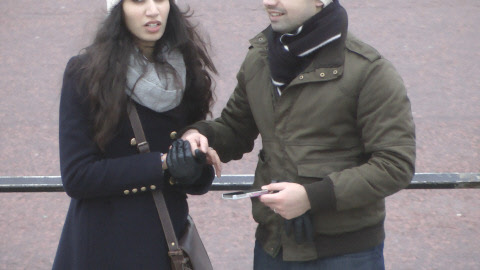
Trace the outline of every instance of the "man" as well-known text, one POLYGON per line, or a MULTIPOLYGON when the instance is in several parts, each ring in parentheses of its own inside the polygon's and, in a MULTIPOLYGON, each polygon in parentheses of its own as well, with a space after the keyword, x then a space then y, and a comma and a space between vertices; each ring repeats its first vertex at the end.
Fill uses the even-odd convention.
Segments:
MULTIPOLYGON (((384 269, 383 253, 385 208, 385 198, 407 186, 414 174, 415 152, 415 132, 410 103, 402 80, 392 65, 374 49, 347 32, 347 13, 337 0, 263 0, 264 5, 271 22, 270 26, 250 41, 251 46, 237 76, 238 83, 220 117, 215 120, 196 123, 181 138, 190 142, 193 148, 201 148, 205 153, 210 145, 215 149, 223 162, 241 158, 243 154, 252 150, 255 138, 260 134, 262 139, 262 148, 255 173, 254 187, 266 189, 273 192, 252 200, 253 217, 258 222, 253 269, 384 269)), ((216 160, 211 149, 209 159, 216 160)))

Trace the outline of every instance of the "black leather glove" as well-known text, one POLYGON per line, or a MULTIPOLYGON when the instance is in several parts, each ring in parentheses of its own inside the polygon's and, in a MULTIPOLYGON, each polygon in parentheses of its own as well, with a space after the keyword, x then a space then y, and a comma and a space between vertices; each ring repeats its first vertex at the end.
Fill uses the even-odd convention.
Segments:
POLYGON ((289 220, 285 220, 284 224, 285 226, 285 230, 287 235, 294 233, 295 241, 299 244, 309 242, 313 242, 313 228, 309 211, 308 211, 302 215, 295 218, 289 220))
POLYGON ((173 142, 166 159, 167 164, 169 173, 173 178, 175 182, 181 185, 190 185, 194 183, 202 174, 203 167, 206 163, 206 156, 203 152, 198 149, 195 150, 195 156, 193 156, 191 149, 190 143, 181 139, 178 139, 173 142))

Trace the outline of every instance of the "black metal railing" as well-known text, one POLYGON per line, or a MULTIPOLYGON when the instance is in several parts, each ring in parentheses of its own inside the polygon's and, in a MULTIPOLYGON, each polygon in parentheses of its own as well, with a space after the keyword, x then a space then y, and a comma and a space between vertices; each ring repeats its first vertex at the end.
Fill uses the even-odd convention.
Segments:
MULTIPOLYGON (((469 189, 471 188, 476 189, 480 188, 480 173, 416 173, 411 183, 406 189, 469 189)), ((0 192, 62 192, 64 191, 60 176, 0 176, 0 192)), ((212 186, 212 190, 245 190, 250 188, 253 182, 253 175, 225 175, 220 178, 216 178, 212 186)))

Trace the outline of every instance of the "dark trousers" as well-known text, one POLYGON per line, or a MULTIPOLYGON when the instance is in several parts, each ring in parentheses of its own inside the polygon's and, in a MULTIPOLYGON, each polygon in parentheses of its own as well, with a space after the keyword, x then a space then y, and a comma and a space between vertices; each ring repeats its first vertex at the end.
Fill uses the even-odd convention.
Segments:
POLYGON ((361 252, 326 258, 317 259, 317 260, 303 262, 299 261, 283 261, 281 251, 275 258, 266 253, 258 242, 255 243, 254 256, 254 270, 268 270, 272 269, 279 270, 385 270, 383 251, 384 244, 383 243, 369 250, 361 252))

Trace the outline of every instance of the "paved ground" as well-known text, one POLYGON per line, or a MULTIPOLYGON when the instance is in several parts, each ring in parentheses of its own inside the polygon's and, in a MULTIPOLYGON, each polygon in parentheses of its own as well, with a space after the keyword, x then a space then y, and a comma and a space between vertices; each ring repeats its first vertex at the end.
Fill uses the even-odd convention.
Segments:
MULTIPOLYGON (((480 28, 480 3, 476 0, 443 1, 435 0, 415 1, 411 0, 365 1, 344 0, 350 19, 350 30, 374 46, 395 64, 404 79, 409 91, 417 128, 418 148, 417 172, 480 172, 480 28)), ((103 16, 104 1, 84 0, 38 1, 16 0, 0 0, 0 35, 0 176, 43 175, 59 175, 58 162, 58 104, 62 73, 68 59, 91 41, 92 30, 103 16)), ((480 190, 406 190, 388 198, 387 235, 385 253, 387 269, 480 269, 480 229, 480 190)), ((14 193, 0 195, 0 269, 50 269, 69 200, 64 193, 14 193)), ((248 46, 247 40, 267 25, 260 0, 180 0, 181 5, 187 3, 196 11, 195 18, 211 37, 213 56, 221 74, 217 80, 217 103, 214 109, 214 116, 218 114, 233 89, 235 73, 245 54, 248 46)), ((250 213, 250 201, 228 202, 220 200, 220 192, 213 192, 204 196, 190 198, 191 211, 205 240, 206 245, 216 269, 251 269, 254 225, 250 213)), ((242 160, 225 165, 225 174, 252 174, 259 146, 242 160)))

